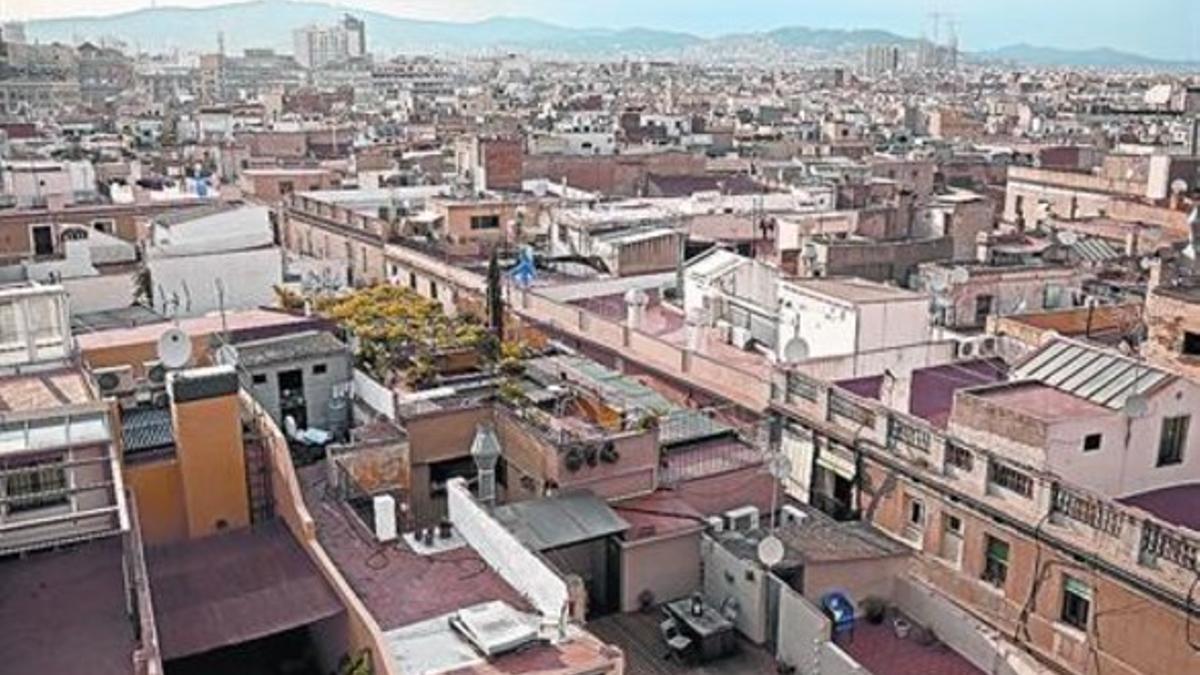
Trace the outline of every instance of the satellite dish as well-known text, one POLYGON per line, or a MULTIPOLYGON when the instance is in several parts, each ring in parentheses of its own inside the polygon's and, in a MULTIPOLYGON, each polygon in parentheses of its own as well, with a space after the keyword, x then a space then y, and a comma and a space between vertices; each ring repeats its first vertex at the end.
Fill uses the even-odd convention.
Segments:
POLYGON ((187 334, 179 328, 173 327, 164 332, 157 341, 157 355, 163 366, 169 369, 177 369, 186 366, 190 361, 192 348, 191 341, 187 334))
POLYGON ((780 539, 773 535, 770 535, 760 541, 757 547, 757 556, 760 562, 769 568, 779 564, 784 559, 785 551, 784 545, 780 539))
POLYGON ((939 294, 947 290, 948 286, 945 278, 939 275, 931 278, 929 282, 929 288, 935 293, 939 294))
POLYGON ((1188 188, 1188 184, 1186 180, 1179 178, 1171 182, 1170 188, 1172 193, 1177 194, 1181 194, 1187 192, 1188 188))
POLYGON ((784 359, 788 362, 799 362, 808 359, 811 351, 807 341, 801 338, 792 338, 786 345, 784 351, 784 359))
POLYGON ((970 272, 965 267, 957 266, 952 271, 950 277, 952 283, 957 284, 963 284, 968 282, 970 278, 970 272))
POLYGON ((1126 399, 1123 408, 1124 414, 1131 418, 1141 418, 1146 416, 1149 411, 1149 405, 1145 396, 1138 394, 1133 394, 1126 399))
POLYGON ((1064 246, 1073 246, 1079 241, 1079 237, 1076 232, 1068 230, 1061 230, 1056 233, 1057 241, 1064 246))

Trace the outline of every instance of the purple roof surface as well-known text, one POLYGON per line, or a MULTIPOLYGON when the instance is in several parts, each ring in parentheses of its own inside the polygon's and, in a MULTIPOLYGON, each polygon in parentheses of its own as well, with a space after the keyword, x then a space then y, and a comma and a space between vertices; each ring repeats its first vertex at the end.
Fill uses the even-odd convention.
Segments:
POLYGON ((1003 362, 998 359, 987 359, 932 367, 913 371, 910 393, 909 412, 939 427, 945 427, 950 416, 955 392, 960 389, 1006 381, 1003 362))
POLYGON ((1170 523, 1200 532, 1200 483, 1193 483, 1154 490, 1118 499, 1126 505, 1143 509, 1170 523))

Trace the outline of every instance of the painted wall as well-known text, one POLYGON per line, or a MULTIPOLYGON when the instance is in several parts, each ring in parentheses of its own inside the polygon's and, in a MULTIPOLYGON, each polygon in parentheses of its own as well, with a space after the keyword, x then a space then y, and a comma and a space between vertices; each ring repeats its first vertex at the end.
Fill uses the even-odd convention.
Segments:
POLYGON ((227 528, 234 529, 248 526, 250 521, 241 420, 237 395, 230 395, 214 398, 180 403, 173 405, 173 421, 189 537, 199 538, 227 528))
POLYGON ((179 463, 176 458, 167 459, 126 464, 123 474, 127 485, 135 495, 143 538, 148 546, 161 545, 188 539, 188 528, 179 463))
POLYGON ((701 529, 676 535, 659 537, 634 542, 621 542, 621 612, 639 611, 639 596, 646 590, 652 592, 656 604, 688 596, 702 586, 700 547, 701 529))
POLYGON ((454 479, 448 484, 449 517, 458 532, 505 581, 529 600, 535 609, 548 619, 555 620, 566 617, 569 596, 567 585, 555 572, 505 528, 474 500, 465 482, 461 479, 454 479))

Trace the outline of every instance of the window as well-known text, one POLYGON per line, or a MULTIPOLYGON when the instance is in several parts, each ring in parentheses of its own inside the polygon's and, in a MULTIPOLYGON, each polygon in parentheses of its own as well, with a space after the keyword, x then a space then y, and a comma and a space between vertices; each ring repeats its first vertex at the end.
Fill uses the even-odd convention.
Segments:
POLYGON ((947 513, 942 514, 942 533, 939 554, 941 558, 956 565, 961 564, 961 558, 963 539, 963 523, 960 517, 947 513))
POLYGON ((983 572, 981 576, 982 580, 997 588, 1003 588, 1005 584, 1009 565, 1010 547, 1008 543, 992 536, 985 534, 985 556, 983 572))
POLYGON ((438 298, 438 287, 436 283, 431 281, 430 284, 430 295, 432 299, 437 300, 438 298))
POLYGON ((1033 485, 1032 479, 1029 475, 1009 466, 994 461, 989 464, 989 483, 1027 498, 1032 497, 1033 485))
POLYGON ((15 469, 13 473, 9 473, 4 482, 5 495, 8 499, 7 510, 10 514, 64 505, 68 504, 66 472, 61 465, 62 457, 44 460, 15 469))
POLYGON ((908 524, 920 528, 924 528, 925 518, 925 510, 923 502, 919 499, 909 497, 907 510, 908 516, 908 524))
POLYGON ((1184 331, 1180 354, 1190 356, 1200 356, 1200 333, 1184 331))
POLYGON ((410 272, 409 277, 409 284, 411 289, 416 290, 418 285, 418 279, 415 273, 410 272))
POLYGON ((975 302, 975 325, 984 325, 987 319, 993 312, 993 296, 984 294, 976 297, 975 302))
POLYGON ((945 463, 948 468, 969 472, 973 470, 973 454, 969 449, 949 442, 946 447, 945 456, 945 463))
POLYGON ((267 376, 264 374, 254 374, 252 377, 252 381, 254 385, 265 385, 267 382, 267 376))
POLYGON ((1100 449, 1102 444, 1102 434, 1096 433, 1088 434, 1084 437, 1083 444, 1083 452, 1092 452, 1100 449))
POLYGON ((473 230, 485 230, 498 229, 500 225, 500 221, 499 216, 493 215, 487 215, 485 216, 472 216, 470 220, 470 228, 473 230))
POLYGON ((1070 576, 1064 576, 1061 615, 1061 622, 1080 630, 1087 631, 1092 595, 1091 588, 1085 583, 1070 576))
POLYGON ((1190 415, 1182 415, 1163 419, 1157 462, 1156 466, 1160 467, 1180 464, 1183 460, 1183 456, 1190 423, 1190 415))
POLYGON ((319 363, 312 366, 312 375, 322 375, 326 374, 327 370, 327 365, 323 363, 319 363))
POLYGON ((925 505, 921 499, 910 496, 905 496, 905 516, 906 520, 904 525, 903 532, 904 537, 915 542, 920 542, 923 537, 926 516, 925 505))
POLYGON ((113 234, 115 230, 115 221, 112 219, 97 219, 92 221, 92 226, 94 230, 110 234, 113 234))

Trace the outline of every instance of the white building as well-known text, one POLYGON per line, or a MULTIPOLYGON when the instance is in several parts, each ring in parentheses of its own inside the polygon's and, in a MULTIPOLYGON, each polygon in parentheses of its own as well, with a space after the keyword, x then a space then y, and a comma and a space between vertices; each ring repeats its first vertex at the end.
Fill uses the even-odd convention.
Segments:
POLYGON ((267 207, 248 206, 229 209, 199 209, 155 222, 146 250, 146 263, 149 270, 154 309, 170 316, 196 316, 219 310, 248 309, 275 304, 275 287, 283 282, 283 252, 276 244, 267 207))
POLYGON ((928 342, 931 336, 930 299, 926 295, 857 278, 821 278, 780 281, 778 292, 779 308, 779 358, 789 362, 815 358, 853 354, 928 342))

